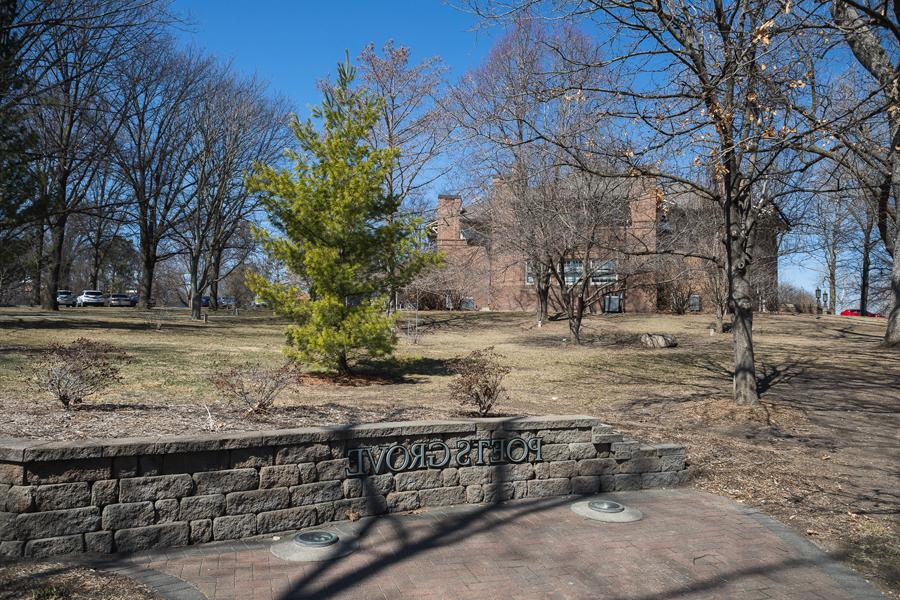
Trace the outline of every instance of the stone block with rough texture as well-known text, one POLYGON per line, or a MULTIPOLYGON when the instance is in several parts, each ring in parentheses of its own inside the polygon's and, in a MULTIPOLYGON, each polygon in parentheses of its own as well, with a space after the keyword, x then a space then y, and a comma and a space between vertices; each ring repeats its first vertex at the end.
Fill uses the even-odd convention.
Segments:
POLYGON ((464 486, 457 486, 453 487, 447 487, 419 490, 419 498, 422 505, 426 507, 433 506, 448 506, 456 504, 464 504, 466 499, 464 486))
POLYGON ((0 540, 12 540, 16 539, 16 525, 17 513, 7 512, 0 512, 0 540))
POLYGON ((85 552, 104 554, 108 554, 113 552, 113 532, 109 531, 98 531, 84 534, 85 552))
POLYGON ((287 488, 272 488, 274 489, 255 490, 230 493, 226 495, 226 514, 233 515, 262 512, 288 508, 290 504, 290 494, 287 488))
POLYGON ((294 486, 300 484, 300 472, 297 464, 283 464, 285 465, 267 466, 261 467, 259 473, 260 480, 259 487, 263 489, 294 486))
POLYGON ((257 534, 257 515, 253 514, 246 514, 235 516, 227 516, 217 517, 213 522, 213 536, 215 540, 223 540, 238 539, 251 536, 257 534))
POLYGON ((36 511, 57 510, 71 508, 85 507, 91 504, 90 484, 86 482, 55 484, 36 486, 34 490, 34 507, 36 511))
POLYGON ((156 523, 167 523, 182 520, 180 517, 179 502, 177 499, 165 499, 156 501, 154 505, 156 514, 156 523))
POLYGON ((319 481, 334 480, 345 479, 347 470, 350 466, 349 459, 345 458, 321 461, 316 464, 317 477, 319 481))
POLYGON ((343 495, 342 481, 328 481, 318 482, 296 486, 290 488, 290 504, 293 506, 302 506, 341 499, 343 495))
POLYGON ((579 476, 604 475, 617 473, 619 466, 616 460, 611 458, 599 459, 590 459, 582 460, 577 463, 577 472, 579 476))
POLYGON ((190 532, 189 536, 191 544, 205 543, 213 540, 213 536, 212 523, 213 523, 211 519, 202 519, 190 521, 190 532))
POLYGON ((274 453, 272 449, 267 446, 262 448, 243 448, 231 450, 228 468, 234 469, 241 468, 259 468, 272 465, 274 460, 274 453))
POLYGON ((421 507, 418 491, 399 491, 390 493, 386 497, 386 503, 387 509, 391 512, 403 512, 417 509, 421 507))
MULTIPOLYGON (((316 509, 311 506, 309 507, 298 507, 260 513, 256 515, 257 531, 261 534, 302 529, 316 524, 316 509)), ((225 539, 217 536, 216 539, 225 539)))
POLYGON ((23 513, 33 510, 34 504, 34 486, 11 486, 7 491, 6 506, 6 510, 10 512, 23 513))
POLYGON ((595 494, 600 491, 601 483, 601 476, 577 476, 571 478, 572 490, 572 494, 595 494))
POLYGON ((101 507, 119 502, 119 481, 116 479, 109 480, 103 480, 94 482, 91 486, 91 497, 90 504, 94 506, 101 507))
POLYGON ((0 543, 0 557, 11 558, 18 558, 23 555, 25 542, 19 541, 4 541, 0 543))
POLYGON ((542 446, 542 455, 543 461, 551 461, 570 460, 570 453, 569 444, 547 444, 542 446))
POLYGON ((449 467, 442 470, 442 479, 444 487, 451 487, 455 486, 459 484, 459 478, 458 469, 453 467, 449 467))
POLYGON ((147 501, 145 502, 126 503, 109 505, 104 508, 102 514, 102 527, 106 530, 112 530, 146 526, 154 524, 155 520, 154 503, 147 501))
POLYGON ((683 484, 686 480, 685 472, 652 472, 650 473, 643 473, 640 475, 641 481, 641 488, 676 487, 683 484))
POLYGON ((220 494, 257 489, 259 484, 259 477, 256 469, 248 468, 205 472, 194 474, 193 478, 196 484, 196 494, 220 494))
POLYGON ((275 457, 275 464, 292 464, 324 461, 331 458, 330 447, 326 444, 308 444, 310 445, 282 447, 277 450, 275 457))
POLYGON ((64 536, 94 531, 100 529, 101 519, 99 509, 95 507, 86 507, 82 508, 19 514, 16 520, 16 529, 18 540, 24 540, 64 536))
POLYGON ((315 482, 318 480, 315 464, 311 463, 303 463, 298 465, 299 475, 299 483, 303 484, 315 482))
POLYGON ((184 522, 176 522, 135 528, 121 529, 114 533, 114 544, 117 552, 133 552, 158 548, 181 546, 189 544, 189 525, 184 522))
POLYGON ((180 503, 180 519, 188 521, 211 519, 223 515, 225 510, 225 496, 220 494, 212 495, 190 496, 182 499, 180 503))
POLYGON ((537 437, 543 437, 543 444, 563 444, 585 442, 591 442, 591 437, 592 433, 591 429, 573 429, 551 430, 543 429, 545 430, 539 430, 536 434, 537 437))
POLYGON ((440 487, 444 484, 440 470, 420 470, 418 471, 402 472, 394 475, 396 491, 401 492, 440 487))
POLYGON ((571 494, 571 481, 567 478, 558 478, 554 479, 532 480, 527 482, 528 486, 527 491, 528 497, 566 496, 565 495, 571 494))
POLYGON ((474 504, 481 503, 484 498, 484 493, 481 485, 469 485, 465 487, 466 491, 466 502, 470 504, 474 504))
POLYGON ((468 467, 460 467, 458 470, 458 481, 460 485, 479 485, 491 482, 491 471, 488 467, 478 466, 472 466, 468 467))
POLYGON ((82 535, 70 535, 49 538, 29 540, 25 543, 24 550, 24 556, 34 558, 40 558, 84 552, 84 541, 82 535))
POLYGON ((573 443, 569 444, 569 449, 570 459, 577 460, 595 458, 597 455, 597 449, 595 445, 589 441, 585 443, 573 443))
POLYGON ((110 478, 111 474, 112 458, 90 458, 88 459, 64 460, 41 462, 34 462, 25 464, 25 478, 28 483, 36 484, 69 483, 83 481, 90 482, 110 478))
POLYGON ((505 464, 492 467, 492 481, 498 482, 501 481, 514 481, 525 480, 534 478, 534 466, 529 463, 523 463, 521 464, 505 464))
POLYGON ((194 484, 190 475, 186 474, 168 475, 121 479, 119 483, 119 498, 121 502, 154 501, 169 498, 178 498, 191 495, 194 489, 194 484))
POLYGON ((558 478, 564 477, 567 478, 573 477, 576 473, 576 466, 577 464, 575 460, 570 460, 566 461, 558 461, 539 463, 534 465, 535 478, 539 479, 558 478))
POLYGON ((522 481, 514 481, 516 482, 493 483, 482 485, 483 497, 484 502, 491 503, 508 500, 524 498, 527 494, 527 484, 530 482, 522 481))

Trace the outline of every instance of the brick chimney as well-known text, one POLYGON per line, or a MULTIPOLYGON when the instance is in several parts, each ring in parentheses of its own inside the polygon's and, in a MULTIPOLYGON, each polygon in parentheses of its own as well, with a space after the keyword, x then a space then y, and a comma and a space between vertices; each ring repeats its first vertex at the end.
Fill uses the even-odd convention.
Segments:
POLYGON ((460 245, 466 245, 466 241, 461 237, 461 224, 460 219, 462 212, 462 201, 460 196, 456 195, 450 195, 440 194, 438 198, 437 223, 437 243, 439 246, 460 245))
POLYGON ((658 206, 662 199, 661 190, 656 186, 654 181, 647 179, 636 186, 635 194, 629 204, 630 218, 631 222, 629 240, 629 245, 633 250, 650 251, 656 250, 657 216, 658 206))

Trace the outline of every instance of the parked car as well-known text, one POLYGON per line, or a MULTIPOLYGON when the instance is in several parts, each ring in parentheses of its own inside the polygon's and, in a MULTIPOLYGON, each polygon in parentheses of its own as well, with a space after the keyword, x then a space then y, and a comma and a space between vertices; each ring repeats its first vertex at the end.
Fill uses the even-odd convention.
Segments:
MULTIPOLYGON (((130 306, 134 307, 139 303, 140 299, 139 294, 133 294, 129 296, 130 306)), ((154 298, 151 297, 148 301, 147 305, 148 309, 154 307, 156 303, 154 298)))
POLYGON ((253 303, 254 307, 259 308, 263 308, 268 306, 267 302, 262 298, 258 296, 254 299, 253 303))
POLYGON ((81 295, 78 296, 76 300, 76 306, 82 307, 89 306, 106 306, 107 302, 107 299, 100 290, 84 290, 81 295))
POLYGON ((113 306, 120 307, 130 307, 135 305, 131 303, 131 298, 128 294, 120 293, 114 293, 109 296, 108 306, 113 307, 113 306))
POLYGON ((58 305, 63 306, 75 307, 77 302, 77 298, 75 294, 70 290, 57 290, 56 301, 58 305))
MULTIPOLYGON (((842 316, 857 316, 855 317, 863 316, 860 310, 856 309, 846 309, 839 314, 842 316)), ((865 316, 868 317, 881 318, 885 316, 880 313, 874 313, 866 312, 865 316)))

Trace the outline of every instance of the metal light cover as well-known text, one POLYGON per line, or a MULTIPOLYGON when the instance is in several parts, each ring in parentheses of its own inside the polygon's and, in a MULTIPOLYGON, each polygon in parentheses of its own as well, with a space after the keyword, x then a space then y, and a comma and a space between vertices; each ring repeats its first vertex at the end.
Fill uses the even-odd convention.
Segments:
POLYGON ((300 533, 294 536, 294 541, 298 544, 309 547, 318 548, 330 546, 337 543, 340 539, 337 535, 329 531, 323 530, 314 530, 300 533))
POLYGON ((596 500, 588 503, 588 507, 592 510, 604 513, 617 513, 625 511, 625 506, 617 502, 609 500, 596 500))

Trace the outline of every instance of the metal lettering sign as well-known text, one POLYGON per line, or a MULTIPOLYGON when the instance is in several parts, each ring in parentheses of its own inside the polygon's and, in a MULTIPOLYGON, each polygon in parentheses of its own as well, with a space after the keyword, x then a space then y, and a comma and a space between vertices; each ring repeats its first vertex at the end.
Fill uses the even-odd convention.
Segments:
POLYGON ((451 460, 455 457, 456 467, 494 465, 508 463, 519 464, 527 462, 541 462, 542 437, 532 437, 527 440, 523 438, 497 439, 467 439, 459 440, 453 449, 444 441, 418 442, 407 446, 399 444, 355 448, 347 450, 347 456, 350 460, 350 466, 346 471, 346 477, 358 477, 428 468, 444 468, 450 465, 451 460))

